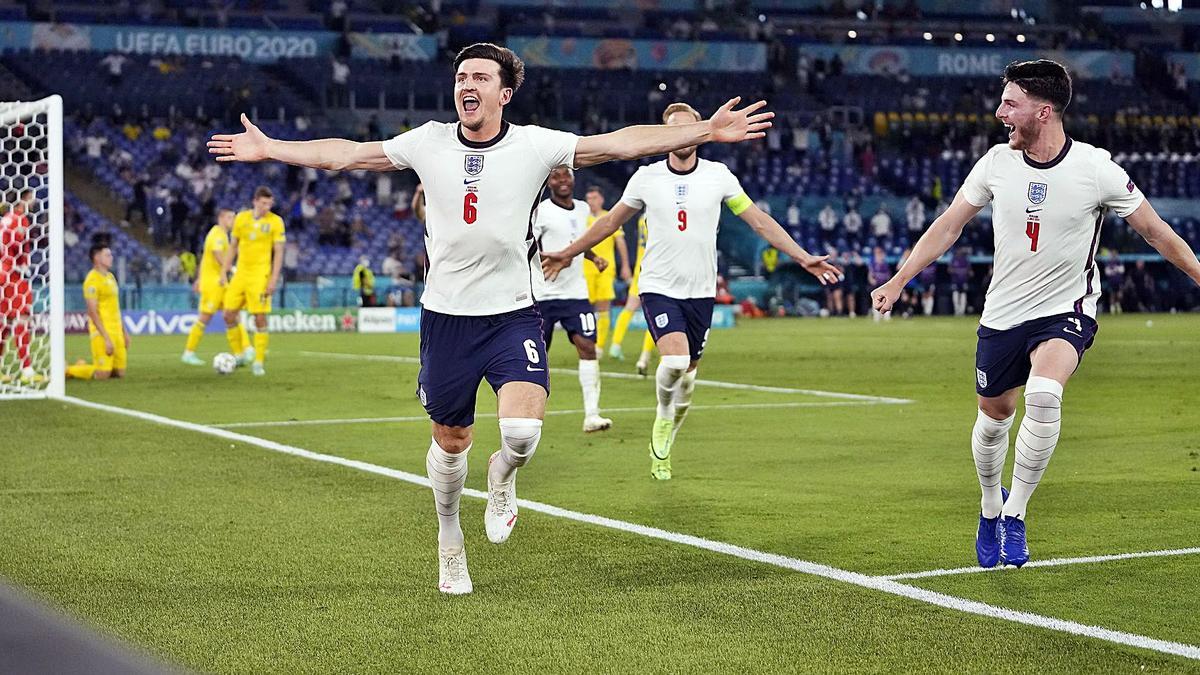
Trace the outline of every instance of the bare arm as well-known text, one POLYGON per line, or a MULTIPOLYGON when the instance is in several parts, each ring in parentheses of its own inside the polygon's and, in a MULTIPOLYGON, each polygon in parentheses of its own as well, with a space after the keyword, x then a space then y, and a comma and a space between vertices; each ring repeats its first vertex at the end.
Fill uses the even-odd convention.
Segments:
POLYGON ((388 171, 396 169, 384 153, 381 142, 356 142, 343 139, 323 139, 307 141, 283 141, 268 137, 243 114, 241 118, 245 131, 238 134, 218 134, 213 136, 207 144, 210 154, 216 155, 219 162, 232 161, 254 162, 272 160, 294 165, 330 170, 357 170, 388 171))
POLYGON ((609 212, 594 222, 581 237, 573 242, 566 248, 561 251, 542 254, 542 268, 547 280, 553 281, 561 270, 570 264, 572 259, 583 252, 588 251, 613 233, 639 211, 619 201, 609 212))
POLYGON ((575 167, 580 168, 615 160, 631 160, 653 155, 664 154, 675 150, 710 142, 732 143, 764 137, 775 113, 769 112, 755 113, 767 104, 761 100, 737 111, 732 109, 741 100, 738 96, 719 108, 709 120, 680 125, 637 125, 602 134, 580 138, 577 145, 574 160, 575 167))
POLYGON ((1167 260, 1184 272, 1196 283, 1200 286, 1200 262, 1190 247, 1157 213, 1147 199, 1132 213, 1125 220, 1154 248, 1167 260))
POLYGON ((792 239, 777 221, 754 204, 750 204, 739 216, 762 238, 774 247, 792 258, 807 271, 817 277, 822 285, 835 283, 843 277, 841 271, 827 261, 829 256, 813 256, 792 239))
POLYGON ((624 236, 617 236, 615 242, 619 265, 620 274, 623 281, 629 281, 632 276, 631 263, 627 244, 624 236))
POLYGON ((426 212, 425 197, 424 198, 423 184, 418 184, 414 192, 411 204, 411 209, 414 215, 420 222, 425 223, 426 212))
POLYGON ((969 203, 960 192, 942 215, 936 218, 914 247, 909 256, 891 279, 871 293, 875 309, 883 313, 888 312, 906 284, 922 270, 945 254, 961 235, 963 228, 982 208, 969 203))
POLYGON ((273 294, 277 286, 283 262, 283 257, 285 244, 282 242, 273 243, 272 268, 266 292, 269 296, 273 294))
POLYGON ((238 239, 235 237, 230 237, 230 245, 224 257, 221 261, 222 265, 222 279, 227 278, 236 260, 238 248, 238 239))

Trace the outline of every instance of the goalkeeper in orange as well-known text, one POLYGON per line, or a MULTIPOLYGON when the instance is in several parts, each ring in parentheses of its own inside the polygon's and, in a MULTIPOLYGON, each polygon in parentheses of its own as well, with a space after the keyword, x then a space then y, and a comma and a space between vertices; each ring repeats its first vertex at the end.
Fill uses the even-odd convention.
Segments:
MULTIPOLYGON (((229 236, 236 216, 231 209, 219 209, 216 223, 206 235, 198 274, 193 286, 193 291, 199 294, 198 319, 189 332, 184 352, 181 359, 185 364, 197 366, 204 365, 205 361, 196 356, 195 352, 213 315, 222 310, 227 283, 225 258, 231 255, 229 236)), ((242 345, 249 345, 250 341, 244 326, 238 323, 242 345)))
POLYGON ((271 310, 272 297, 278 285, 283 259, 284 244, 286 240, 284 223, 281 217, 270 210, 274 204, 274 195, 268 187, 262 186, 255 189, 251 210, 239 212, 234 219, 229 253, 224 259, 224 270, 227 274, 236 261, 236 269, 229 281, 223 300, 226 334, 233 354, 241 354, 241 364, 252 363, 252 373, 257 376, 265 375, 264 363, 269 341, 267 330, 267 315, 271 310), (251 348, 243 338, 244 332, 239 323, 239 312, 244 308, 254 317, 257 329, 251 348))

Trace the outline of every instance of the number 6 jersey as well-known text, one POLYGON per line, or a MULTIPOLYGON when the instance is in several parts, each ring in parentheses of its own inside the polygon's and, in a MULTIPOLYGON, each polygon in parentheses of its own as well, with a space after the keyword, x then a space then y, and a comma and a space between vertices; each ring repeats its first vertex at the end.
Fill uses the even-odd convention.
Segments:
POLYGON ((472 142, 463 136, 457 123, 431 122, 383 142, 383 150, 396 169, 414 169, 423 183, 426 196, 425 239, 429 266, 422 306, 437 313, 464 316, 484 316, 504 313, 533 305, 530 257, 536 254, 530 219, 550 171, 557 166, 572 166, 578 137, 573 134, 532 126, 519 126, 503 122, 497 137, 485 142, 472 142))
POLYGON ((752 203, 745 195, 738 180, 724 164, 698 158, 696 166, 688 172, 677 172, 664 160, 638 168, 630 180, 620 201, 635 209, 646 209, 647 241, 639 278, 639 292, 664 295, 676 299, 715 298, 717 262, 717 238, 722 202, 727 202, 736 216, 752 203))
POLYGON ((991 201, 995 249, 993 274, 980 323, 989 328, 1004 330, 1034 319, 1076 311, 1094 317, 1100 290, 1100 276, 1095 263, 1100 230, 1107 208, 1126 218, 1145 200, 1141 192, 1105 150, 1068 138, 1060 154, 1044 164, 1005 144, 993 146, 975 165, 959 191, 968 203, 982 207, 991 201))

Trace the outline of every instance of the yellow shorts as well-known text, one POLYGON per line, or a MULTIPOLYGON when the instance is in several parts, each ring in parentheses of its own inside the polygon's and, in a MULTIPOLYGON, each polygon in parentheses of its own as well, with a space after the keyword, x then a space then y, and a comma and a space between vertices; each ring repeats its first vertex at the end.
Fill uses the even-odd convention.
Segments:
POLYGON ((226 287, 216 284, 201 287, 198 308, 198 312, 202 314, 216 314, 222 310, 226 287))
POLYGON ((611 262, 604 272, 598 272, 593 264, 585 264, 584 273, 588 288, 589 301, 593 303, 616 299, 614 284, 616 276, 615 267, 611 262))
POLYGON ((265 314, 271 311, 271 296, 266 294, 267 278, 249 278, 241 275, 235 274, 226 287, 223 302, 223 306, 226 311, 246 309, 250 314, 265 314))
POLYGON ((97 334, 90 336, 90 345, 92 357, 92 362, 96 369, 100 371, 125 370, 127 365, 127 352, 124 339, 124 333, 110 331, 110 337, 112 338, 114 347, 113 354, 109 355, 105 353, 105 345, 103 337, 97 334))

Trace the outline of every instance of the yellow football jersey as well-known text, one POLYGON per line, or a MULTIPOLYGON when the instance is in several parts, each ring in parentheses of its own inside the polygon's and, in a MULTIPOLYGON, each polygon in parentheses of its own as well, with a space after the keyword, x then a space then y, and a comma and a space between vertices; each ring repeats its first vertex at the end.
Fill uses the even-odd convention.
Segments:
POLYGON ((229 247, 228 233, 219 225, 214 225, 205 237, 201 263, 199 273, 199 282, 202 287, 217 285, 222 269, 221 256, 229 247))
POLYGON ((644 215, 639 218, 637 225, 637 230, 638 234, 636 260, 640 261, 645 252, 648 235, 648 224, 644 215))
POLYGON ((269 212, 259 219, 255 219, 252 210, 245 210, 236 215, 231 237, 237 240, 238 254, 236 262, 238 275, 268 275, 271 268, 273 245, 286 241, 284 223, 281 217, 273 212, 269 212))
MULTIPOLYGON (((103 274, 92 268, 86 276, 83 285, 83 294, 86 299, 96 300, 99 317, 110 337, 115 338, 122 334, 123 329, 120 312, 118 283, 111 272, 103 274)), ((89 318, 88 326, 90 335, 98 335, 98 330, 89 318)))
MULTIPOLYGON (((605 258, 609 263, 611 269, 616 262, 615 247, 616 237, 624 237, 623 229, 618 229, 609 237, 608 237, 591 249, 595 255, 605 258)), ((603 210, 599 216, 594 216, 589 213, 586 223, 589 229, 601 216, 609 212, 603 210)), ((590 261, 586 261, 588 265, 592 265, 590 261)))

